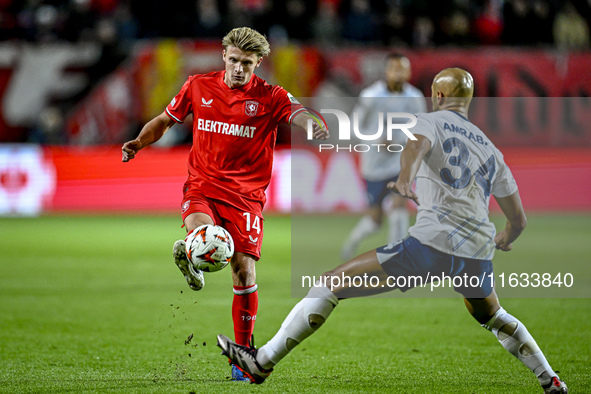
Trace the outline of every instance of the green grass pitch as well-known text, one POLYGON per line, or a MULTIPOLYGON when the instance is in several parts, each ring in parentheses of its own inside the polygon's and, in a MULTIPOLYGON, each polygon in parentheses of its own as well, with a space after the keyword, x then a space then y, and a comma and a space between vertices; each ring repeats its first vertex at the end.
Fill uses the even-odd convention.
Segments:
MULTIPOLYGON (((377 298, 345 300, 321 329, 290 354, 261 387, 229 381, 230 368, 215 344, 216 333, 232 336, 231 310, 232 290, 229 269, 206 275, 206 286, 200 293, 192 292, 171 260, 172 243, 184 234, 177 216, 49 216, 32 219, 0 218, 0 393, 54 393, 59 392, 158 393, 263 392, 323 393, 392 392, 419 393, 541 393, 536 380, 530 372, 500 346, 492 334, 480 327, 467 313, 460 298, 377 298)), ((510 298, 501 301, 504 307, 527 325, 555 369, 559 370, 573 393, 591 393, 591 303, 589 298, 510 298)), ((297 299, 291 298, 290 271, 290 218, 270 216, 265 222, 263 257, 257 266, 260 306, 255 332, 256 343, 261 346, 273 335, 297 299)), ((499 264, 536 264, 536 259, 549 258, 557 264, 578 259, 584 267, 591 261, 591 217, 587 215, 530 215, 529 226, 512 253, 498 255, 499 264)), ((327 216, 321 221, 335 221, 344 233, 354 225, 356 217, 327 216)), ((363 247, 379 246, 382 234, 367 242, 363 247)))

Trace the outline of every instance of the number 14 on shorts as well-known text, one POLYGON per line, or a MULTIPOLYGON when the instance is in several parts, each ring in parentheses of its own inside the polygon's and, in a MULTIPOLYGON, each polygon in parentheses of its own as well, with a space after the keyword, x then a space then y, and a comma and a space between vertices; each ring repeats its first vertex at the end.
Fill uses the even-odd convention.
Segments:
POLYGON ((248 235, 251 242, 256 243, 258 239, 258 235, 259 235, 261 231, 260 224, 260 218, 257 216, 248 212, 243 212, 243 216, 245 219, 245 229, 247 233, 249 233, 254 230, 256 230, 257 237, 255 238, 254 239, 252 235, 248 235))

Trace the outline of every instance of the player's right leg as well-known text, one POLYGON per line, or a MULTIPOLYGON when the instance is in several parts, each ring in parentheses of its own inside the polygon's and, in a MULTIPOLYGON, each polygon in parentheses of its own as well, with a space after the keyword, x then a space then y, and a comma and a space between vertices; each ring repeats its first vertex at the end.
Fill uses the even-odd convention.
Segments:
POLYGON ((188 259, 186 253, 186 245, 184 240, 177 240, 173 246, 173 257, 175 263, 182 273, 191 289, 195 291, 201 290, 204 286, 204 277, 202 271, 194 268, 192 263, 188 259))
POLYGON ((469 298, 464 299, 468 310, 481 325, 495 335, 503 347, 533 372, 536 376, 545 393, 558 393, 563 394, 568 392, 566 384, 559 379, 558 375, 554 372, 534 339, 523 324, 517 318, 506 312, 500 305, 494 288, 488 297, 479 299, 469 298))
POLYGON ((376 251, 369 251, 325 274, 326 282, 311 288, 307 296, 294 306, 276 334, 268 343, 258 349, 239 345, 222 335, 218 335, 218 344, 222 349, 222 353, 228 357, 246 373, 254 383, 262 383, 272 370, 275 365, 306 338, 314 333, 322 326, 338 303, 339 299, 376 294, 393 289, 379 285, 375 287, 363 288, 350 287, 351 283, 331 281, 331 278, 351 277, 364 275, 378 277, 381 284, 385 284, 388 276, 382 268, 377 258, 376 251))

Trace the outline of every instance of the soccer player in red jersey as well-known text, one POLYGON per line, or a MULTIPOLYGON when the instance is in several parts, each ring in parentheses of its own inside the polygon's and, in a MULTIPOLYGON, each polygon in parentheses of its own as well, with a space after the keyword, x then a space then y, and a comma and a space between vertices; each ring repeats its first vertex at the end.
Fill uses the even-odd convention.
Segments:
MULTIPOLYGON (((264 36, 249 27, 232 29, 222 40, 225 70, 206 74, 190 76, 177 94, 163 112, 145 125, 136 139, 127 142, 122 146, 123 163, 133 159, 140 150, 159 140, 168 129, 176 123, 182 123, 189 114, 193 114, 193 142, 188 161, 188 178, 183 187, 182 217, 187 233, 202 225, 213 224, 224 227, 231 235, 235 244, 235 252, 231 262, 234 291, 232 314, 236 343, 247 345, 251 340, 258 307, 258 296, 255 278, 255 262, 259 259, 263 235, 263 219, 262 212, 265 202, 265 190, 270 181, 278 123, 288 123, 306 129, 310 119, 314 138, 327 139, 329 134, 325 126, 318 122, 282 87, 271 85, 253 73, 271 49, 264 36)), ((186 257, 184 241, 178 240, 172 249, 175 260, 193 290, 200 290, 204 284, 203 273, 192 266, 186 257)), ((240 370, 232 370, 235 380, 242 380, 240 370)))

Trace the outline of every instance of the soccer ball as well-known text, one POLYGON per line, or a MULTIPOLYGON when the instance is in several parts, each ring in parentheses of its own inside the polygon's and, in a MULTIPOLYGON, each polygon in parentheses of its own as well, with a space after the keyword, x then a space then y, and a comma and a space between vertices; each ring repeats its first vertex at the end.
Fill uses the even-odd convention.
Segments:
POLYGON ((231 235, 223 227, 212 225, 203 225, 198 227, 188 234, 185 240, 186 244, 186 253, 188 258, 196 269, 206 272, 214 272, 223 269, 230 261, 234 252, 234 244, 231 235))

